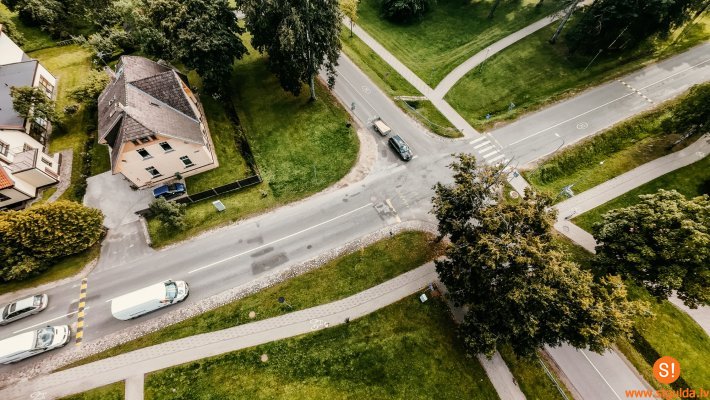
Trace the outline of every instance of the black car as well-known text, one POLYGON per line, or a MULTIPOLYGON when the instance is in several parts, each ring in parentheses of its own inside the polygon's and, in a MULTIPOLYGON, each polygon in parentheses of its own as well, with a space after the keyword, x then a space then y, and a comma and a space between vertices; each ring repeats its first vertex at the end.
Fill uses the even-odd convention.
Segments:
POLYGON ((399 135, 395 135, 388 140, 389 144, 400 157, 403 161, 408 161, 412 159, 412 153, 409 146, 407 144, 399 135))

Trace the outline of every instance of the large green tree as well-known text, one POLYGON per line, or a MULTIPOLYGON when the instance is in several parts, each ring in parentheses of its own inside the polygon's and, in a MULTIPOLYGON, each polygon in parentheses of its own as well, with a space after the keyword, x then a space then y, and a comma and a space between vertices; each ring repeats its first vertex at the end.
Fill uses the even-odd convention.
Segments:
POLYGON ((667 35, 673 29, 683 24, 703 6, 703 2, 698 0, 595 0, 591 5, 585 8, 577 22, 565 36, 571 51, 578 51, 595 54, 598 50, 613 51, 631 47, 654 34, 667 35))
MULTIPOLYGON (((409 23, 421 19, 425 13, 429 11, 436 0, 382 0, 380 6, 381 14, 387 19, 393 22, 400 23, 409 23)), ((491 11, 491 16, 496 6, 496 3, 491 11)), ((501 0, 496 0, 497 3, 501 0)))
POLYGON ((58 201, 53 203, 37 205, 25 210, 0 212, 0 256, 4 262, 0 266, 0 280, 19 280, 36 273, 56 259, 83 251, 96 243, 103 235, 103 215, 100 210, 86 207, 78 203, 66 201, 58 201))
POLYGON ((454 302, 469 307, 460 331, 469 352, 491 354, 499 344, 509 343, 518 355, 529 355, 542 346, 568 343, 576 347, 588 347, 598 352, 609 346, 619 337, 629 334, 633 318, 641 308, 627 300, 625 287, 618 276, 604 276, 596 283, 591 273, 566 260, 562 252, 552 242, 552 226, 556 217, 549 198, 537 196, 528 191, 522 200, 515 202, 504 201, 501 195, 505 175, 500 167, 479 166, 471 155, 460 155, 458 161, 450 165, 454 172, 454 184, 436 184, 433 211, 439 221, 440 234, 452 240, 445 259, 436 262, 437 272, 454 302))
POLYGON ((228 84, 231 74, 234 61, 242 57, 247 51, 239 36, 245 31, 237 23, 236 17, 227 0, 140 0, 140 6, 135 8, 132 18, 138 42, 146 53, 168 60, 182 62, 188 69, 194 69, 201 77, 207 91, 216 91, 228 84))
POLYGON ((342 15, 339 8, 339 0, 275 0, 271 1, 253 0, 244 0, 242 6, 246 19, 246 25, 252 36, 252 45, 259 51, 268 53, 268 64, 270 69, 278 78, 282 87, 297 96, 299 95, 303 84, 309 84, 311 101, 316 99, 315 79, 320 69, 324 68, 329 78, 328 83, 332 87, 335 78, 337 62, 341 46, 339 36, 342 15))
POLYGON ((606 213, 601 221, 592 228, 597 243, 595 265, 603 272, 621 274, 643 285, 654 295, 662 299, 668 298, 674 291, 691 308, 710 305, 710 198, 706 195, 690 199, 675 191, 661 190, 654 194, 640 196, 641 201, 635 205, 606 213))
POLYGON ((38 87, 23 86, 21 87, 11 87, 11 95, 14 109, 22 118, 34 121, 43 120, 53 123, 57 122, 59 118, 55 108, 55 103, 47 95, 43 89, 38 87))

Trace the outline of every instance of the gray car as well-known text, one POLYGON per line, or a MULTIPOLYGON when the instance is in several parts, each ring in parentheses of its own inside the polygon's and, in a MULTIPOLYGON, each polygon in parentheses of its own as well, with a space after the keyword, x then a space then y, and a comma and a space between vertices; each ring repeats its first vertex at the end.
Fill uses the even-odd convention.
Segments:
POLYGON ((48 296, 45 294, 40 294, 12 302, 0 308, 0 325, 4 325, 28 316, 36 314, 45 309, 48 304, 48 296))

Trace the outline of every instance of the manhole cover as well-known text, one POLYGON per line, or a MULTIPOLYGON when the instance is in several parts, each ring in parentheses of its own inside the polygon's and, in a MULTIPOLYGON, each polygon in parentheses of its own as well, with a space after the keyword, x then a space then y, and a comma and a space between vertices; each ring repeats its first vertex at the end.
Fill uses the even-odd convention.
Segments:
POLYGON ((250 316, 248 317, 252 319, 255 318, 256 314, 254 311, 250 311, 248 315, 250 316))
POLYGON ((260 359, 261 359, 262 362, 267 362, 269 358, 267 354, 262 354, 260 359))
POLYGON ((513 199, 517 199, 519 198, 519 194, 518 192, 513 190, 514 191, 510 191, 509 196, 513 199))

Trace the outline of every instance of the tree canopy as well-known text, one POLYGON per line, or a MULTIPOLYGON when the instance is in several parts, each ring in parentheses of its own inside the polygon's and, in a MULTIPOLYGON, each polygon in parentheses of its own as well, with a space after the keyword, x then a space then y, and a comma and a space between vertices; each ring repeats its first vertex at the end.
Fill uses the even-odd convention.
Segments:
MULTIPOLYGON (((435 0, 382 0, 381 3, 380 8, 382 16, 391 21, 397 23, 409 23, 421 19, 427 11, 429 11, 435 2, 435 0)), ((498 2, 501 0, 495 0, 498 2)))
POLYGON ((259 0, 244 0, 242 6, 246 19, 246 27, 252 35, 252 44, 258 51, 268 53, 268 67, 278 78, 282 87, 297 96, 299 95, 303 84, 310 85, 310 99, 315 100, 315 78, 321 68, 325 68, 329 81, 329 86, 333 86, 336 73, 335 69, 341 48, 339 36, 342 18, 338 0, 277 0, 266 2, 259 0))
POLYGON ((674 290, 685 304, 692 308, 702 305, 710 305, 710 198, 706 195, 690 199, 675 191, 661 190, 654 194, 639 196, 641 200, 638 204, 606 213, 602 221, 593 227, 594 236, 597 241, 595 264, 600 271, 623 275, 643 285, 654 295, 662 299, 668 298, 674 290))
POLYGON ((133 21, 135 34, 144 52, 168 60, 181 62, 189 69, 193 69, 201 76, 206 90, 215 92, 229 81, 234 61, 242 57, 247 51, 239 36, 245 31, 238 25, 235 14, 229 7, 227 0, 140 0, 140 6, 134 8, 133 21))
POLYGON ((37 205, 21 211, 0 211, 0 259, 4 260, 0 268, 0 280, 6 281, 23 279, 42 270, 53 260, 83 251, 96 243, 103 234, 103 215, 100 210, 86 207, 76 202, 58 201, 53 203, 37 205))
POLYGON ((34 121, 40 119, 54 123, 58 121, 58 115, 56 111, 54 102, 50 99, 42 88, 38 87, 24 86, 20 87, 11 87, 11 95, 13 103, 13 108, 22 118, 34 121))
POLYGON ((619 337, 629 334, 633 318, 642 308, 627 300, 625 286, 618 276, 604 276, 597 282, 591 273, 568 261, 553 242, 552 226, 556 217, 550 198, 527 192, 522 200, 515 202, 503 201, 501 193, 505 175, 500 167, 478 166, 471 155, 461 155, 451 166, 454 173, 454 183, 450 185, 436 184, 433 211, 439 221, 439 233, 452 241, 445 258, 436 262, 437 271, 455 304, 469 306, 460 333, 471 353, 493 353, 498 345, 509 343, 518 355, 529 355, 542 346, 568 343, 576 347, 587 347, 599 352, 612 344, 619 337))
POLYGON ((655 34, 666 35, 673 29, 685 23, 692 15, 703 7, 702 1, 694 0, 596 0, 589 6, 585 7, 577 22, 567 33, 566 38, 571 51, 579 51, 589 53, 595 53, 600 50, 612 51, 635 46, 643 40, 655 34))

